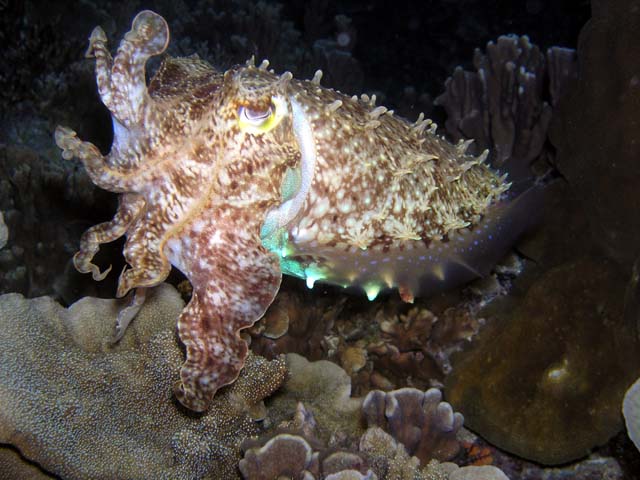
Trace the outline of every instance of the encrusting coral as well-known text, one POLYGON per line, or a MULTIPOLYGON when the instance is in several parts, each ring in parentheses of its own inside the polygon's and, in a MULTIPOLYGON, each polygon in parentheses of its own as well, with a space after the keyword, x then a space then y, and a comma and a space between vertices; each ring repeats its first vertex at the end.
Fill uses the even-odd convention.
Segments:
POLYGON ((259 424, 254 420, 263 400, 284 381, 285 367, 281 360, 268 361, 251 355, 239 381, 215 398, 214 407, 206 415, 195 416, 178 407, 171 394, 171 386, 177 379, 182 356, 174 333, 175 317, 184 306, 177 290, 167 285, 163 285, 150 293, 135 322, 116 346, 110 345, 109 338, 122 302, 85 298, 66 309, 45 297, 28 300, 17 294, 0 296, 0 442, 14 445, 26 457, 36 462, 46 470, 66 479, 103 478, 235 479, 242 438, 260 432, 259 424))
POLYGON ((480 333, 468 350, 453 360, 453 373, 445 381, 446 399, 464 414, 466 425, 500 448, 543 464, 564 463, 587 455, 593 447, 604 444, 621 429, 620 406, 625 390, 638 373, 638 344, 635 327, 626 324, 622 313, 623 305, 624 278, 612 262, 583 258, 552 268, 537 278, 521 299, 515 296, 497 299, 480 314, 495 317, 480 333))

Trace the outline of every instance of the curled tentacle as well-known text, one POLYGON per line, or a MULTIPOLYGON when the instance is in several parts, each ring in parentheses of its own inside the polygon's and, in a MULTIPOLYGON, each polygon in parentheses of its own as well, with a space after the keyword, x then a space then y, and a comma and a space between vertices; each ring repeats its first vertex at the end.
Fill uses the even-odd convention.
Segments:
POLYGON ((82 161, 89 176, 95 185, 105 190, 118 193, 122 193, 136 191, 144 181, 132 174, 126 175, 113 168, 106 162, 104 157, 94 144, 80 140, 77 136, 76 132, 66 127, 58 126, 55 131, 55 140, 58 147, 62 149, 62 157, 69 160, 75 157, 82 161))
POLYGON ((126 127, 130 127, 140 124, 143 118, 144 108, 150 101, 147 89, 145 75, 145 64, 150 57, 161 53, 165 50, 169 40, 169 31, 166 21, 156 13, 146 10, 139 13, 133 21, 131 30, 126 34, 119 47, 110 72, 106 71, 110 63, 100 60, 105 58, 106 44, 99 31, 94 30, 91 38, 93 42, 91 51, 97 57, 96 72, 102 100, 118 122, 126 127))
POLYGON ((84 233, 81 238, 79 251, 73 257, 74 265, 79 272, 84 273, 91 273, 94 280, 99 281, 104 279, 111 269, 110 265, 104 272, 100 272, 99 267, 92 263, 93 258, 98 251, 101 244, 112 242, 125 234, 127 230, 137 217, 146 203, 141 196, 134 194, 125 194, 120 197, 118 209, 114 218, 110 221, 93 226, 84 233))
POLYGON ((171 265, 163 251, 164 239, 167 232, 166 227, 161 224, 156 226, 158 228, 151 228, 143 221, 133 225, 128 233, 128 237, 124 249, 124 256, 130 267, 123 270, 120 276, 116 296, 120 298, 126 295, 130 289, 138 287, 151 287, 159 284, 170 274, 171 265))
POLYGON ((85 55, 86 58, 95 58, 96 62, 95 69, 96 81, 101 99, 108 109, 112 105, 111 84, 111 72, 113 65, 113 59, 107 48, 107 38, 103 29, 98 26, 92 32, 89 39, 89 45, 85 55))
POLYGON ((69 160, 75 157, 82 161, 89 176, 94 184, 102 189, 117 193, 136 192, 140 191, 156 177, 160 175, 157 170, 147 168, 125 172, 118 168, 117 162, 108 162, 94 144, 80 140, 77 136, 76 132, 66 127, 58 126, 55 131, 55 142, 62 150, 62 157, 69 160))

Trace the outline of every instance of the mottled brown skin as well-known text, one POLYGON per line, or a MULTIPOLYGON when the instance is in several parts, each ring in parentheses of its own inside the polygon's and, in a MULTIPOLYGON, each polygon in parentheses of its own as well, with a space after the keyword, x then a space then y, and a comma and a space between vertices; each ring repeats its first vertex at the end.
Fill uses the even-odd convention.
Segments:
MULTIPOLYGON (((173 265, 182 271, 193 285, 193 297, 178 320, 178 330, 187 356, 175 394, 184 405, 199 412, 206 409, 217 389, 234 381, 243 365, 248 349, 238 333, 259 319, 278 291, 282 272, 305 278, 310 286, 317 279, 346 286, 360 286, 372 298, 382 288, 397 287, 404 300, 411 301, 414 295, 428 293, 434 284, 447 286, 478 274, 496 258, 486 233, 506 231, 513 217, 502 198, 509 185, 482 163, 487 153, 478 158, 465 155, 466 144, 454 146, 435 134, 435 125, 421 118, 412 125, 365 96, 349 97, 319 85, 320 72, 311 81, 295 81, 288 72, 278 77, 267 69, 268 64, 239 66, 221 74, 197 57, 167 58, 147 87, 144 74, 146 59, 165 50, 169 37, 166 21, 151 11, 140 12, 112 60, 104 33, 98 26, 91 35, 88 56, 95 57, 99 94, 113 116, 114 140, 110 154, 103 156, 93 144, 78 140, 73 131, 59 126, 55 136, 65 158, 80 158, 96 186, 122 194, 115 219, 87 230, 75 259, 76 267, 100 280, 106 276, 91 262, 100 245, 126 235, 124 254, 129 267, 120 275, 118 297, 137 289, 131 308, 121 314, 116 336, 120 336, 144 299, 144 289, 162 283, 173 265)), ((502 247, 514 236, 500 234, 502 247)))

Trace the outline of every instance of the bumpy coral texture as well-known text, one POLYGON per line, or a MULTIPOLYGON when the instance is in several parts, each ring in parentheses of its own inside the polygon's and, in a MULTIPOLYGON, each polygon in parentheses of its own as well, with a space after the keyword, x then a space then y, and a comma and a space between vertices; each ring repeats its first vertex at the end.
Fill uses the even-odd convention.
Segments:
POLYGON ((435 124, 421 117, 411 125, 365 95, 350 97, 320 86, 321 71, 308 81, 294 80, 289 72, 277 77, 264 61, 258 68, 249 63, 221 73, 196 57, 166 58, 148 86, 145 80, 145 61, 165 50, 170 36, 164 19, 150 10, 137 15, 113 59, 108 51, 105 32, 99 27, 93 30, 87 55, 95 58, 99 94, 112 115, 114 139, 110 153, 104 157, 93 144, 79 140, 71 129, 59 126, 55 136, 65 158, 79 157, 96 186, 122 194, 115 218, 86 231, 75 259, 75 267, 99 280, 107 274, 91 262, 100 245, 126 235, 124 254, 129 267, 120 274, 118 297, 136 289, 131 308, 121 314, 116 334, 118 338, 143 301, 145 288, 156 286, 167 277, 172 264, 185 274, 193 286, 193 297, 178 319, 178 333, 187 350, 176 395, 184 405, 199 412, 206 409, 218 388, 234 381, 244 363, 248 348, 238 333, 258 320, 275 297, 283 273, 305 278, 310 287, 317 280, 361 288, 372 299, 382 289, 397 287, 404 301, 485 273, 521 231, 522 220, 504 194, 510 184, 482 163, 487 155, 466 156, 467 141, 454 146, 435 134, 435 124))

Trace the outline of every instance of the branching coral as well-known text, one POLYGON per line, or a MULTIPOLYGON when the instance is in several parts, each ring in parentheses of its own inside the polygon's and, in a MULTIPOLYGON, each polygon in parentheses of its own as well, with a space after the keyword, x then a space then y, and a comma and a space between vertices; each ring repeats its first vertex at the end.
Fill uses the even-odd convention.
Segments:
POLYGON ((557 102, 557 98, 565 89, 566 84, 575 74, 575 51, 554 47, 547 52, 547 57, 525 36, 500 36, 496 42, 488 42, 485 55, 477 48, 473 62, 478 73, 465 71, 458 67, 445 84, 446 92, 436 99, 436 104, 443 106, 447 113, 446 130, 455 141, 472 139, 476 142, 471 148, 479 152, 489 148, 492 164, 508 169, 511 180, 522 180, 531 176, 529 166, 542 152, 553 108, 546 101, 546 91, 551 90, 553 104, 557 102), (552 83, 547 87, 546 80, 547 74, 552 83))
POLYGON ((457 454, 460 448, 456 435, 463 423, 463 415, 453 412, 451 405, 442 401, 441 392, 437 389, 431 389, 425 392, 410 388, 406 388, 390 392, 371 391, 364 400, 362 409, 369 426, 378 426, 390 433, 395 439, 403 444, 409 454, 418 457, 423 465, 434 459, 441 461, 449 460, 457 454))

